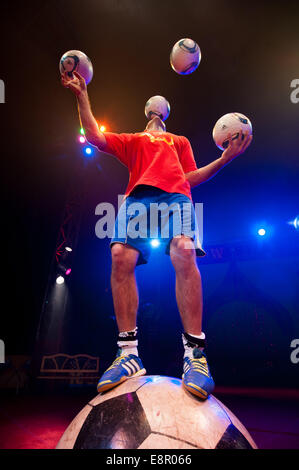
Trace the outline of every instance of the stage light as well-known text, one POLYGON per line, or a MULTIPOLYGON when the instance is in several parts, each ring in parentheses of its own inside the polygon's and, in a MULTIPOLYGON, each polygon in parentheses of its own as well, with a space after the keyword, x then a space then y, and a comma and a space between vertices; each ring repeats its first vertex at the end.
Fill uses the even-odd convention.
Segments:
POLYGON ((85 135, 85 132, 83 128, 81 126, 80 131, 81 136, 82 135, 85 135))
POLYGON ((290 225, 292 225, 297 231, 299 228, 299 216, 296 216, 294 220, 287 223, 290 225))
POLYGON ((89 156, 92 155, 93 151, 91 147, 85 147, 84 149, 84 153, 89 156))
POLYGON ((102 125, 98 120, 97 123, 98 127, 101 132, 105 132, 106 131, 106 127, 103 123, 102 125))
POLYGON ((60 285, 64 283, 64 277, 62 276, 58 276, 56 279, 56 284, 60 285))
POLYGON ((59 265, 58 263, 58 269, 61 274, 65 275, 69 275, 71 272, 71 268, 64 263, 65 264, 60 263, 59 265))
POLYGON ((159 246, 160 244, 159 240, 155 239, 151 241, 151 246, 155 248, 159 246))
POLYGON ((85 137, 81 135, 80 137, 79 135, 79 142, 81 143, 85 143, 86 141, 85 137))
POLYGON ((59 255, 59 259, 57 269, 57 275, 63 276, 68 276, 71 274, 72 268, 71 270, 72 254, 72 249, 70 246, 66 245, 59 255))
POLYGON ((258 231, 258 235, 261 236, 265 236, 266 232, 267 231, 263 228, 260 228, 258 231))

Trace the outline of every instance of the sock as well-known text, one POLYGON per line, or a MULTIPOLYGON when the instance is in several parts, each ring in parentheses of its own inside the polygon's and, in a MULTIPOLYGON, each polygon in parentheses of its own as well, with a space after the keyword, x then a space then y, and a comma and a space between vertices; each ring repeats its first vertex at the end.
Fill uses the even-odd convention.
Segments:
POLYGON ((123 354, 127 355, 132 354, 138 356, 138 352, 137 345, 138 347, 137 332, 137 326, 134 330, 123 332, 119 332, 117 343, 118 346, 121 350, 121 355, 123 354))
POLYGON ((185 352, 184 354, 184 358, 187 357, 193 358, 193 352, 194 348, 198 348, 202 351, 203 351, 206 345, 205 339, 205 335, 202 331, 201 335, 191 335, 186 332, 182 334, 182 338, 184 346, 185 352))

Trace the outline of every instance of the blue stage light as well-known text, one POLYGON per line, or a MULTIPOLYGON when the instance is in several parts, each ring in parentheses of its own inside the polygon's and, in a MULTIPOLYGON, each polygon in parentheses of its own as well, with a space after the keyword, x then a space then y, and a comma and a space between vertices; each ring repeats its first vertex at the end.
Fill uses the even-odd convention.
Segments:
POLYGON ((295 218, 295 219, 289 222, 288 223, 293 226, 296 230, 299 230, 299 216, 298 216, 296 217, 295 218))
POLYGON ((258 231, 258 235, 261 236, 265 236, 266 234, 266 230, 264 228, 260 228, 258 231))
POLYGON ((151 241, 151 246, 156 248, 157 247, 160 245, 160 241, 156 239, 155 239, 151 241))
POLYGON ((93 152, 93 149, 90 147, 86 147, 84 148, 84 152, 87 156, 91 156, 93 152))

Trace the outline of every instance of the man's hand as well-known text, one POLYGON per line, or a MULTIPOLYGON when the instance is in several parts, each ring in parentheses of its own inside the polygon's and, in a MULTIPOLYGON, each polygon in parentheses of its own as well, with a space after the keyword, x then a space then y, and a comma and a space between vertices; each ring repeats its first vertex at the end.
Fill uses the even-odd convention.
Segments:
POLYGON ((79 73, 74 71, 73 74, 73 78, 71 78, 67 75, 67 71, 62 75, 61 80, 62 85, 66 88, 70 88, 71 90, 77 97, 81 95, 82 93, 83 92, 87 90, 87 88, 85 80, 79 73))
POLYGON ((243 133, 242 135, 242 130, 240 129, 238 138, 232 140, 232 137, 230 133, 228 137, 229 143, 229 144, 228 148, 222 153, 221 157, 220 157, 224 164, 226 164, 230 162, 236 157, 240 155, 245 152, 245 151, 250 144, 252 140, 253 136, 249 134, 249 132, 248 131, 244 133, 244 137, 242 141, 243 133))

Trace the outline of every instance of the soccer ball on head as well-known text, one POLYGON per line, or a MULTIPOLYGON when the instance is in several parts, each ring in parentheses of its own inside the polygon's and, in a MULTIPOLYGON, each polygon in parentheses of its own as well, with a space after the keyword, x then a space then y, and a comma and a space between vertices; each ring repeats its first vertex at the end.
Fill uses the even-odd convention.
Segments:
POLYGON ((226 149, 229 144, 229 134, 231 134, 232 140, 237 139, 241 129, 242 135, 242 140, 244 137, 244 133, 249 131, 249 134, 252 134, 252 125, 250 121, 246 116, 238 112, 234 112, 223 115, 216 123, 213 129, 212 133, 214 141, 218 148, 222 150, 226 149))
POLYGON ((71 50, 62 55, 59 64, 59 69, 61 74, 67 72, 67 74, 71 79, 73 76, 73 72, 75 71, 82 75, 85 80, 86 84, 89 84, 92 79, 93 75, 93 68, 92 64, 90 60, 85 53, 78 50, 71 50))
POLYGON ((185 75, 190 74, 195 71, 199 64, 201 60, 201 52, 199 47, 197 43, 193 40, 189 38, 185 38, 178 41, 173 47, 170 56, 170 62, 172 69, 176 72, 181 75, 185 75))
POLYGON ((147 118, 147 119, 151 120, 155 115, 158 116, 164 121, 168 118, 170 111, 170 104, 163 96, 157 95, 152 97, 146 102, 145 109, 145 114, 147 118))
POLYGON ((232 412, 213 396, 209 396, 205 401, 199 399, 185 390, 180 379, 162 376, 143 376, 129 379, 110 391, 98 395, 85 406, 74 419, 67 428, 56 447, 58 449, 215 449, 229 448, 238 449, 255 449, 256 445, 248 432, 232 412))

